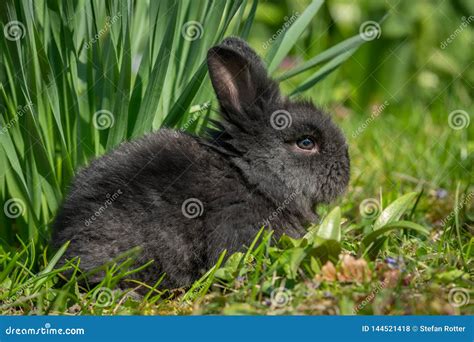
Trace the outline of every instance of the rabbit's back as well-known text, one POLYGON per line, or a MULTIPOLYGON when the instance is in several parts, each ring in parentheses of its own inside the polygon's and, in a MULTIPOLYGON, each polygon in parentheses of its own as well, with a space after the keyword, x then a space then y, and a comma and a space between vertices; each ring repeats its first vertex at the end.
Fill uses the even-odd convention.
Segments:
POLYGON ((184 133, 168 130, 161 130, 136 141, 124 143, 112 152, 93 161, 89 166, 78 173, 55 223, 53 242, 57 246, 71 240, 65 258, 81 257, 81 269, 88 270, 98 266, 137 246, 141 248, 138 263, 154 260, 154 265, 139 276, 141 280, 156 280, 157 273, 168 272, 166 284, 179 285, 188 283, 207 267, 210 261, 207 252, 205 219, 218 214, 221 208, 239 201, 238 197, 245 196, 246 189, 241 183, 238 175, 223 159, 201 144, 197 139, 184 133))

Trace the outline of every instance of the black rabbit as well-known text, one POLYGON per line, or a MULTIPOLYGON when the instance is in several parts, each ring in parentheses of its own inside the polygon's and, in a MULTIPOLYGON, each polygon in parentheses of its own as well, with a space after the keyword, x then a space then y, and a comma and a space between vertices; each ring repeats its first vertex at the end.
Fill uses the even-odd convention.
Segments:
POLYGON ((210 49, 207 58, 211 80, 219 101, 223 120, 213 124, 206 137, 198 137, 165 128, 134 141, 124 143, 115 150, 91 162, 90 166, 79 172, 56 219, 53 240, 55 247, 71 240, 65 259, 80 257, 82 270, 91 270, 136 246, 142 247, 137 263, 154 262, 135 277, 151 284, 163 273, 167 273, 161 287, 176 287, 188 285, 213 265, 224 248, 230 254, 249 244, 263 225, 273 230, 277 238, 283 234, 300 238, 305 232, 304 226, 316 221, 315 205, 330 201, 343 192, 348 183, 350 166, 347 146, 344 137, 328 116, 307 102, 294 102, 281 95, 277 84, 269 78, 261 60, 245 42, 238 38, 227 38, 221 44, 210 49))

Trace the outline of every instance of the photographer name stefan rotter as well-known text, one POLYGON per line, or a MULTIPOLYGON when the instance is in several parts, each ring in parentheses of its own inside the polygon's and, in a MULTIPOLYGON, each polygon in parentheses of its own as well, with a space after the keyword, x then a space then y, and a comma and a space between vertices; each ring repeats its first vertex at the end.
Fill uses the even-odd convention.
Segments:
POLYGON ((464 332, 465 330, 465 326, 451 326, 447 325, 443 326, 437 326, 433 325, 429 326, 422 325, 418 328, 420 332, 464 332))

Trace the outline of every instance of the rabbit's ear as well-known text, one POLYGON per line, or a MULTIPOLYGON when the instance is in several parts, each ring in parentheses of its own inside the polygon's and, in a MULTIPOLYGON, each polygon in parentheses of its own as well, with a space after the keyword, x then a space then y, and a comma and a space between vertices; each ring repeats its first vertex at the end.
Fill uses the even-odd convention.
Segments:
POLYGON ((258 99, 276 95, 275 92, 279 94, 278 86, 273 81, 268 78, 265 68, 262 62, 255 52, 242 40, 238 38, 227 38, 221 44, 210 49, 207 56, 207 61, 211 80, 219 101, 223 109, 233 111, 240 111, 244 108, 251 107, 258 99))

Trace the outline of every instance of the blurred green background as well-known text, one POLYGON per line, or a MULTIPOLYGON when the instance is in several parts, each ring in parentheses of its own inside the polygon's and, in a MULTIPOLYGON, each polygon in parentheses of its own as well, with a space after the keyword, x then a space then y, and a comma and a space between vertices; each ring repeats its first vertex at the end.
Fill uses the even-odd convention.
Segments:
MULTIPOLYGON (((292 52, 292 57, 287 62, 291 64, 309 58, 346 38, 358 33, 362 23, 369 20, 378 21, 385 17, 378 37, 362 47, 330 78, 312 89, 309 96, 323 103, 337 103, 348 107, 357 112, 363 112, 372 105, 383 103, 386 99, 392 104, 420 102, 429 107, 441 102, 448 106, 457 100, 467 106, 471 105, 472 88, 474 83, 473 54, 473 25, 474 3, 470 1, 437 1, 433 0, 411 1, 406 0, 390 1, 366 1, 328 0, 324 5, 296 45, 292 52), (445 42, 453 33, 455 37, 450 44, 445 42)), ((311 1, 260 1, 257 9, 256 20, 249 38, 253 46, 263 54, 263 43, 280 29, 287 18, 296 13, 301 14, 311 1)))

